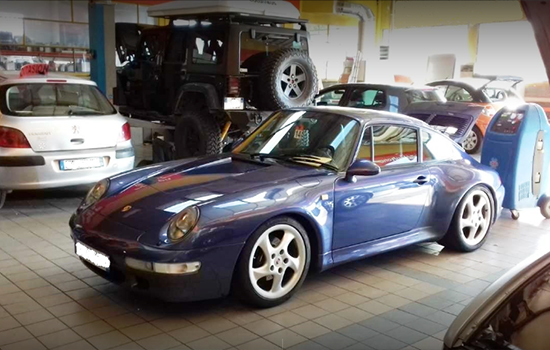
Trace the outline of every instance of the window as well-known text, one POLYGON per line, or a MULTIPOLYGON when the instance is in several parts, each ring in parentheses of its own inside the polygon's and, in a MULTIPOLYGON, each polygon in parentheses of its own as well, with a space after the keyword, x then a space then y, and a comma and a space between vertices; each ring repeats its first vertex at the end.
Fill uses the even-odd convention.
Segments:
POLYGON ((455 86, 449 86, 446 90, 445 97, 446 97, 448 101, 461 102, 469 102, 473 101, 473 99, 469 92, 467 91, 463 88, 455 86))
POLYGON ((494 88, 484 88, 483 91, 492 102, 501 102, 505 101, 508 97, 508 95, 506 91, 502 89, 494 88))
POLYGON ((424 90, 420 89, 411 89, 406 91, 406 95, 409 103, 422 102, 427 102, 425 101, 432 102, 432 101, 439 102, 446 102, 443 93, 438 89, 428 89, 424 90))
POLYGON ((145 36, 142 40, 140 53, 143 60, 151 62, 154 62, 160 53, 161 47, 161 36, 157 34, 153 34, 145 36))
POLYGON ((241 32, 241 42, 240 61, 241 67, 253 69, 257 65, 258 60, 266 56, 270 53, 284 49, 295 48, 293 49, 308 50, 307 38, 301 38, 300 42, 296 42, 293 34, 276 33, 278 34, 268 33, 256 32, 255 38, 251 38, 249 31, 241 32))
POLYGON ((363 90, 357 89, 352 91, 350 99, 348 103, 349 107, 359 108, 376 109, 384 109, 386 105, 386 95, 384 91, 375 89, 371 89, 363 90))
POLYGON ((334 90, 328 91, 320 95, 316 98, 316 105, 321 106, 338 106, 346 90, 342 89, 336 89, 334 90))
POLYGON ((365 131, 363 135, 363 137, 359 146, 359 151, 356 159, 360 159, 372 161, 372 128, 368 127, 365 131))
POLYGON ((222 63, 225 47, 221 33, 212 32, 207 34, 201 35, 197 35, 194 41, 193 56, 193 64, 199 64, 214 65, 222 63))
POLYGON ((261 154, 291 160, 296 157, 307 157, 314 158, 315 162, 305 162, 311 165, 317 162, 331 165, 341 170, 347 166, 350 159, 354 154, 356 141, 361 128, 358 122, 348 117, 324 112, 308 111, 280 111, 269 119, 237 147, 233 152, 239 154, 261 154))
POLYGON ((423 161, 446 160, 458 159, 462 158, 461 154, 452 142, 439 134, 425 131, 422 131, 423 153, 423 161))
POLYGON ((8 115, 25 117, 44 116, 87 116, 115 114, 116 112, 107 100, 95 86, 80 84, 63 84, 36 83, 32 84, 19 84, 5 87, 0 92, 5 98, 2 102, 1 107, 2 113, 8 115))
POLYGON ((372 127, 372 139, 374 143, 374 162, 381 167, 414 163, 418 162, 418 156, 417 131, 411 128, 399 126, 391 126, 386 125, 382 126, 376 126, 372 127))

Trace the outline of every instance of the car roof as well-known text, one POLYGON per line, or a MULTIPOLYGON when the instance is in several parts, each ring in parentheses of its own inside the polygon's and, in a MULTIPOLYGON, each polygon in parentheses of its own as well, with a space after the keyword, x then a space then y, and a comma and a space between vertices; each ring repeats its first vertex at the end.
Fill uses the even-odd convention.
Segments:
POLYGON ((96 83, 90 80, 85 79, 66 75, 52 73, 44 74, 46 75, 40 74, 32 75, 21 77, 19 71, 0 71, 0 85, 7 85, 27 83, 45 83, 49 81, 54 80, 57 82, 62 82, 70 84, 79 84, 96 86, 96 83))
POLYGON ((392 88, 406 90, 412 89, 415 90, 431 90, 435 89, 434 87, 425 85, 415 85, 403 83, 377 83, 359 82, 357 83, 343 83, 332 85, 324 89, 336 88, 359 87, 364 87, 387 88, 392 88))
POLYGON ((346 116, 354 119, 362 123, 375 122, 407 124, 413 126, 421 126, 428 127, 428 124, 418 119, 397 113, 382 111, 346 107, 326 106, 317 106, 315 107, 310 107, 291 109, 289 110, 294 110, 301 111, 305 110, 310 111, 324 112, 346 116))

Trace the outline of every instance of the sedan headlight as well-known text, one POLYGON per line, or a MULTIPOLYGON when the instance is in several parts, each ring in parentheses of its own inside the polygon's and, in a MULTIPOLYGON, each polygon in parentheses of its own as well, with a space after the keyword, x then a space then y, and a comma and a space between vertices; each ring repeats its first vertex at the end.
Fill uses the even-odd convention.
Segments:
POLYGON ((199 217, 199 208, 195 207, 189 207, 185 209, 173 218, 168 227, 167 236, 169 242, 174 243, 179 241, 189 232, 194 228, 198 221, 199 217))
POLYGON ((85 209, 96 203, 98 201, 103 197, 109 188, 110 182, 107 178, 99 182, 88 192, 81 205, 79 209, 85 209))

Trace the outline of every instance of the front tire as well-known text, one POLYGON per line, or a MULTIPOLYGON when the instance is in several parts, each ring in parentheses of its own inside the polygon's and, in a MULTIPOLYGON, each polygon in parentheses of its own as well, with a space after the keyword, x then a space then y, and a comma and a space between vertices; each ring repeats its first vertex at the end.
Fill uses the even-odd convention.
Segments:
POLYGON ((220 128, 213 116, 206 112, 196 111, 185 111, 178 121, 175 132, 175 138, 176 158, 180 159, 220 153, 222 149, 220 128))
POLYGON ((481 131, 477 125, 474 125, 474 126, 466 138, 463 142, 463 147, 465 151, 469 154, 474 154, 478 153, 481 147, 483 139, 483 135, 482 135, 481 131))
POLYGON ((443 245, 454 250, 465 252, 470 252, 475 250, 482 246, 486 239, 489 231, 491 227, 494 215, 494 208, 492 196, 486 188, 481 186, 474 186, 464 197, 461 201, 456 210, 449 230, 440 242, 443 245))
POLYGON ((286 217, 281 217, 270 220, 257 229, 247 242, 241 254, 237 267, 233 288, 235 293, 245 302, 254 306, 264 308, 274 307, 288 300, 301 286, 308 272, 311 256, 310 243, 306 232, 302 225, 294 219, 286 217))

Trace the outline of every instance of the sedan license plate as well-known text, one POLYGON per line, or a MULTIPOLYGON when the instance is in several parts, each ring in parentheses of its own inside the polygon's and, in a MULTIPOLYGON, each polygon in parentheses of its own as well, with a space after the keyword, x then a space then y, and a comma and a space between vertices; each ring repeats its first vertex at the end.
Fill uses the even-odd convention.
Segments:
POLYGON ((108 256, 89 247, 79 242, 76 242, 75 247, 75 251, 77 255, 84 260, 103 270, 107 271, 110 266, 110 261, 108 256))
POLYGON ((228 97, 224 98, 224 110, 243 110, 244 108, 244 99, 242 98, 233 98, 228 97))
POLYGON ((71 170, 89 169, 94 168, 99 168, 104 167, 104 159, 101 157, 94 158, 75 159, 69 160, 60 160, 60 169, 64 171, 71 170))

